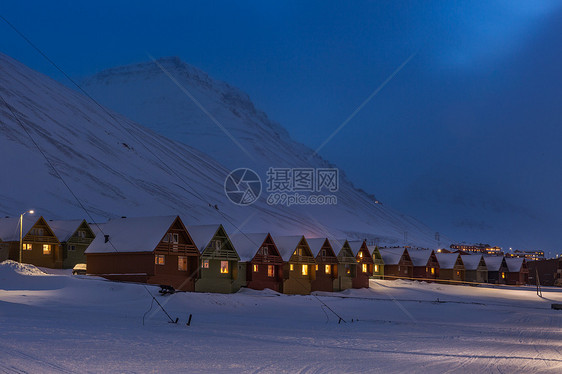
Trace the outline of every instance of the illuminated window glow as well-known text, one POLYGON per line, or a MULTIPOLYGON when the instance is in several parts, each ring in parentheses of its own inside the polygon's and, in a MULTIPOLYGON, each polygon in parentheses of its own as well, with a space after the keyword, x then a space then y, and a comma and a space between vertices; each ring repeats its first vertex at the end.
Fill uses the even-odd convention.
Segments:
POLYGON ((229 272, 228 267, 228 261, 221 261, 221 266, 220 270, 221 274, 227 274, 229 272))
POLYGON ((155 264, 158 265, 165 265, 165 255, 155 255, 155 264))
POLYGON ((435 273, 435 268, 431 268, 431 274, 434 275, 435 273))
POLYGON ((208 269, 209 267, 209 260, 203 260, 202 264, 202 268, 208 269))
POLYGON ((275 269, 273 265, 268 265, 268 277, 273 277, 275 276, 275 272, 274 268, 275 269))
POLYGON ((46 255, 50 255, 51 253, 51 245, 45 244, 43 244, 43 254, 46 255))
POLYGON ((187 257, 185 256, 178 256, 178 270, 181 271, 187 271, 187 257))
POLYGON ((318 263, 315 267, 315 269, 317 272, 319 268, 318 263))
POLYGON ((374 271, 377 272, 379 271, 378 265, 376 263, 374 266, 374 271))
POLYGON ((331 274, 331 266, 329 265, 325 265, 325 273, 327 274, 331 274))
POLYGON ((23 250, 32 250, 32 244, 28 243, 23 243, 23 250))
POLYGON ((290 264, 290 271, 293 271, 294 269, 294 265, 292 264, 290 264))
POLYGON ((306 275, 304 276, 308 275, 308 265, 302 265, 302 275, 306 275))
POLYGON ((362 264, 362 272, 366 273, 367 271, 367 264, 362 264))
POLYGON ((258 272, 258 266, 259 265, 255 264, 253 266, 253 272, 258 272))

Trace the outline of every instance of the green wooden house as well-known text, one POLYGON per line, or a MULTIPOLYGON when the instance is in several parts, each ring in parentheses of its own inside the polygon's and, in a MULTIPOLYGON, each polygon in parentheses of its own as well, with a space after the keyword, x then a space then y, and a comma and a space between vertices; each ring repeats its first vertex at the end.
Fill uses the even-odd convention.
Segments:
POLYGON ((79 263, 86 263, 86 258, 85 251, 94 239, 95 235, 89 224, 84 220, 49 220, 48 223, 57 238, 61 242, 62 254, 62 268, 67 269, 72 268, 79 263))
POLYGON ((312 287, 312 281, 316 278, 315 265, 315 259, 305 238, 302 236, 273 236, 273 240, 284 262, 283 267, 283 293, 288 294, 301 294, 303 295, 310 294, 312 287))
POLYGON ((329 239, 330 244, 336 254, 338 261, 338 276, 334 280, 334 291, 341 291, 352 288, 353 280, 357 273, 357 262, 349 243, 345 240, 329 239))
POLYGON ((236 251, 223 226, 219 224, 212 225, 186 226, 190 235, 201 254, 200 277, 195 284, 195 291, 200 292, 227 293, 233 293, 238 291, 246 283, 245 276, 245 270, 240 272, 239 265, 240 258, 236 251))
POLYGON ((378 248, 378 246, 374 245, 372 246, 368 246, 369 251, 372 255, 373 261, 374 261, 372 278, 375 279, 383 279, 384 277, 384 261, 378 248))

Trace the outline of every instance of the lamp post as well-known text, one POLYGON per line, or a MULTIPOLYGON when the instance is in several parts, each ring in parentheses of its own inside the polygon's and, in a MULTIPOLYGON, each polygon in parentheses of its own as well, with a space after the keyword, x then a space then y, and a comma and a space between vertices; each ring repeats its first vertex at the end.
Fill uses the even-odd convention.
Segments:
POLYGON ((23 216, 27 213, 33 214, 34 212, 33 210, 29 210, 20 214, 20 220, 19 224, 20 224, 19 243, 19 263, 22 263, 23 245, 22 238, 23 228, 23 216))

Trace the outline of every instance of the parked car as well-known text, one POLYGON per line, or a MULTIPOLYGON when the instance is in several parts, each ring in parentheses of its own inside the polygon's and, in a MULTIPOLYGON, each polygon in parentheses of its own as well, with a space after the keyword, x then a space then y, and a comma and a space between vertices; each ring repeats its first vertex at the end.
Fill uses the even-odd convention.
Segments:
POLYGON ((75 275, 86 275, 86 273, 87 265, 84 263, 79 263, 75 265, 72 271, 72 274, 75 275))

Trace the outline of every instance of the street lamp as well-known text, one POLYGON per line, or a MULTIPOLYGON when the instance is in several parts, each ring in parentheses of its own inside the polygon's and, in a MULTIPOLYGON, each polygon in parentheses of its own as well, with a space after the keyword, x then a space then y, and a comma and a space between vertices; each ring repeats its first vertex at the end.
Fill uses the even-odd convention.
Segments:
POLYGON ((22 238, 23 216, 27 213, 33 214, 34 212, 33 210, 29 210, 20 214, 20 223, 19 244, 19 263, 22 263, 22 259, 23 247, 22 238))

